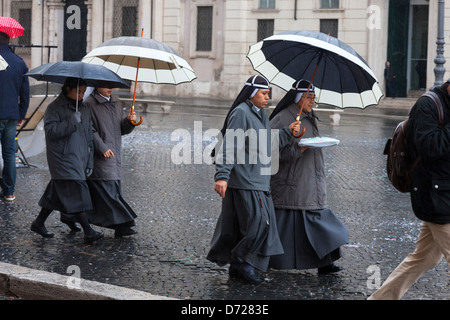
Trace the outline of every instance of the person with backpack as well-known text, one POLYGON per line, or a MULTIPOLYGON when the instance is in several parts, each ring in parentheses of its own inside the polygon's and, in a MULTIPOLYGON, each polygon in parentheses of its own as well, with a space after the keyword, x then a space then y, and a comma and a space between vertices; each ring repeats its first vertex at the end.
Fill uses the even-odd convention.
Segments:
POLYGON ((370 296, 368 300, 397 300, 402 298, 407 291, 423 273, 437 265, 444 257, 450 267, 450 125, 448 121, 450 114, 450 79, 441 86, 431 89, 431 92, 437 95, 443 107, 443 126, 439 125, 439 113, 433 100, 426 96, 420 97, 411 109, 406 129, 406 134, 409 140, 410 150, 414 158, 421 157, 411 174, 410 194, 413 211, 417 218, 423 222, 414 252, 408 255, 387 278, 381 287, 370 296))

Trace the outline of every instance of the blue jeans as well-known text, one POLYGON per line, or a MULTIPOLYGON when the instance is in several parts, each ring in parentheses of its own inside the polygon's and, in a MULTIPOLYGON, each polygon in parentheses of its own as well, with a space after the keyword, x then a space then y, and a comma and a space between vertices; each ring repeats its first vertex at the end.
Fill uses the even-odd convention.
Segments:
POLYGON ((4 196, 13 195, 15 190, 16 176, 16 161, 15 157, 16 149, 16 145, 15 141, 17 125, 18 121, 16 120, 4 119, 0 119, 0 137, 2 152, 3 163, 2 178, 1 186, 4 196))

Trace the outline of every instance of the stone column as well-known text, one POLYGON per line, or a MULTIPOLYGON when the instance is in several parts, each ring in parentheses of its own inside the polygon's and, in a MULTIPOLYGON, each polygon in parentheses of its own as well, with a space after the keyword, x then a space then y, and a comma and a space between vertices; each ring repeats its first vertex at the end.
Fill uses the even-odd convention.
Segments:
POLYGON ((57 46, 57 49, 52 49, 50 57, 50 62, 54 62, 63 60, 64 48, 64 11, 65 3, 59 2, 51 2, 47 1, 46 3, 48 10, 47 17, 44 19, 47 27, 44 31, 43 42, 47 44, 53 46, 57 46), (48 33, 45 33, 46 29, 48 33))
POLYGON ((436 65, 434 69, 435 77, 434 87, 439 86, 443 83, 443 77, 445 73, 445 69, 444 65, 446 61, 444 54, 444 43, 445 45, 444 36, 444 20, 445 0, 438 0, 438 19, 437 42, 436 40, 437 48, 437 55, 434 61, 436 65))

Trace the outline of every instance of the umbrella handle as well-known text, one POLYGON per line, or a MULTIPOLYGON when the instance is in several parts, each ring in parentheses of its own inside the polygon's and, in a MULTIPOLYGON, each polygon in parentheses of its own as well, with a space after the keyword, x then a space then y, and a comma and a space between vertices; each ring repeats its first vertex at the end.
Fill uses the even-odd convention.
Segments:
MULTIPOLYGON (((136 126, 140 126, 138 125, 142 124, 143 120, 143 118, 144 117, 140 116, 140 120, 138 122, 132 121, 130 121, 132 125, 136 126)), ((134 103, 130 110, 130 112, 134 111, 134 103)))
POLYGON ((306 127, 303 127, 301 132, 299 133, 301 134, 295 135, 293 131, 292 134, 294 138, 298 138, 302 137, 305 133, 306 131, 306 127))
MULTIPOLYGON (((293 134, 294 138, 298 138, 302 137, 305 133, 306 132, 306 128, 307 127, 303 126, 301 131, 298 135, 294 134, 294 131, 292 131, 292 136, 293 134)), ((299 117, 300 119, 299 115, 296 120, 299 121, 299 117)))
MULTIPOLYGON (((133 104, 130 111, 134 111, 134 106, 136 95, 136 91, 138 78, 138 74, 140 62, 140 57, 138 57, 137 67, 136 74, 135 84, 133 98, 133 104)), ((140 115, 140 119, 138 122, 132 121, 130 121, 132 125, 136 126, 140 125, 143 121, 143 117, 141 116, 140 115)), ((142 27, 141 32, 141 37, 143 37, 143 34, 144 30, 142 27)))
POLYGON ((137 122, 131 121, 131 124, 135 126, 140 126, 138 125, 142 124, 143 120, 143 118, 141 115, 140 118, 139 122, 137 122))
MULTIPOLYGON (((308 95, 312 84, 314 79, 320 62, 323 56, 323 51, 321 51, 319 56, 318 61, 316 65, 310 82, 307 89, 306 95, 308 95)), ((302 130, 299 135, 295 135, 292 131, 292 133, 295 138, 299 138, 303 136, 304 135, 306 131, 306 127, 303 127, 302 130)), ((302 104, 301 108, 299 112, 296 120, 298 121, 300 120, 300 116, 303 110, 304 105, 306 101, 305 99, 302 104)))

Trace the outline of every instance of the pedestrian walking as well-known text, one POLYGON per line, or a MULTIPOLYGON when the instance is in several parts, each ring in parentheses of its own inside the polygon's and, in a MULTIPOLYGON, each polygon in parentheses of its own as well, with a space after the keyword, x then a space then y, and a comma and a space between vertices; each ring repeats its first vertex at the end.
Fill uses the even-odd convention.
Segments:
MULTIPOLYGON (((318 274, 325 274, 339 271, 343 268, 333 263, 341 257, 340 247, 348 242, 348 230, 343 224, 327 206, 327 196, 323 154, 321 148, 300 147, 298 142, 302 139, 292 137, 289 144, 280 150, 280 162, 278 172, 271 177, 271 188, 278 230, 285 254, 271 257, 269 267, 276 269, 303 269, 318 268, 318 274)), ((317 124, 317 118, 313 110, 315 96, 313 84, 308 91, 311 82, 305 80, 295 81, 292 88, 279 103, 270 117, 271 128, 281 128, 295 119, 303 106, 302 112, 300 116, 301 128, 306 127, 306 130, 302 138, 316 137, 320 136, 317 124)))
POLYGON ((439 98, 443 106, 444 118, 444 125, 441 129, 438 125, 438 109, 432 99, 428 97, 420 97, 410 111, 408 123, 406 129, 409 141, 412 145, 412 151, 421 158, 412 174, 412 183, 410 193, 413 212, 422 223, 421 229, 414 252, 408 255, 396 268, 383 283, 381 287, 370 296, 369 300, 396 300, 401 299, 410 287, 428 270, 435 267, 444 257, 450 267, 450 159, 450 134, 448 120, 450 116, 450 79, 441 86, 431 89, 439 98))
POLYGON ((56 210, 69 215, 74 215, 83 228, 85 243, 90 243, 103 237, 103 233, 91 229, 86 212, 92 211, 92 203, 86 179, 92 172, 93 164, 93 142, 92 125, 90 111, 82 102, 82 98, 87 86, 82 80, 74 78, 68 78, 65 82, 59 95, 47 108, 44 115, 44 125, 47 160, 50 172, 51 178, 39 202, 41 210, 38 216, 31 225, 31 230, 47 238, 55 236, 45 228, 45 222, 52 211, 56 210), (75 110, 78 104, 78 111, 75 110))
MULTIPOLYGON (((270 193, 270 170, 271 162, 264 161, 261 155, 263 149, 271 155, 272 134, 268 117, 265 108, 269 100, 270 87, 268 81, 264 77, 255 75, 249 78, 232 105, 222 129, 223 140, 216 154, 215 162, 216 169, 214 190, 222 197, 222 208, 211 243, 211 247, 206 259, 221 265, 230 264, 229 273, 231 277, 238 277, 249 283, 259 283, 263 281, 257 271, 267 271, 270 255, 282 254, 283 250, 277 231, 272 200, 270 193)), ((282 146, 287 143, 292 135, 291 131, 298 132, 299 128, 299 122, 294 120, 291 125, 279 130, 279 145, 282 146)))
POLYGON ((386 61, 385 65, 384 74, 384 78, 386 82, 386 97, 391 97, 395 98, 397 95, 396 88, 396 84, 397 76, 395 70, 391 65, 390 61, 386 61))
POLYGON ((3 162, 3 166, 0 184, 5 201, 15 201, 16 167, 16 142, 17 126, 23 125, 29 105, 29 85, 28 76, 24 75, 28 72, 28 68, 23 59, 13 53, 9 46, 10 38, 8 34, 0 32, 0 54, 9 65, 5 70, 0 71, 0 138, 3 162))
POLYGON ((132 112, 128 113, 124 112, 123 106, 118 97, 112 94, 112 89, 108 88, 96 88, 84 102, 90 110, 93 124, 94 146, 94 166, 92 175, 90 175, 87 181, 91 195, 94 210, 88 213, 90 223, 99 226, 110 228, 115 230, 115 237, 119 237, 132 235, 137 232, 132 228, 135 224, 136 214, 123 198, 121 189, 122 169, 122 136, 131 133, 135 127, 130 121, 136 121, 136 113, 132 112))

